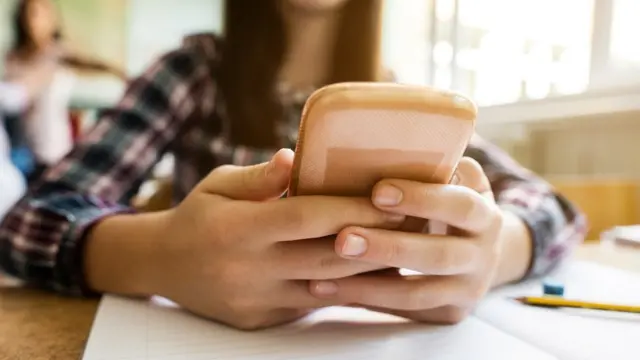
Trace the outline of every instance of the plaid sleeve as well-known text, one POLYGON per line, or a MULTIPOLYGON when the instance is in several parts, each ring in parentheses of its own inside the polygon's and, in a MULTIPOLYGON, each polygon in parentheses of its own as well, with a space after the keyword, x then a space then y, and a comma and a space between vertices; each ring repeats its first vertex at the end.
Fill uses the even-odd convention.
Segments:
POLYGON ((202 98, 210 85, 208 63, 192 51, 184 48, 163 56, 142 75, 131 83, 123 98, 115 108, 104 114, 97 123, 62 161, 50 169, 5 218, 0 228, 0 265, 7 273, 33 285, 71 295, 91 295, 83 280, 82 249, 85 230, 99 219, 111 214, 131 211, 128 206, 130 200, 153 167, 169 147, 183 127, 203 105, 202 98))
POLYGON ((501 149, 478 136, 474 136, 465 155, 473 158, 480 163, 489 179, 497 202, 505 211, 509 211, 519 216, 527 226, 531 234, 533 254, 526 278, 544 275, 557 267, 584 239, 587 230, 586 219, 579 209, 567 199, 553 189, 551 185, 520 165, 501 149))

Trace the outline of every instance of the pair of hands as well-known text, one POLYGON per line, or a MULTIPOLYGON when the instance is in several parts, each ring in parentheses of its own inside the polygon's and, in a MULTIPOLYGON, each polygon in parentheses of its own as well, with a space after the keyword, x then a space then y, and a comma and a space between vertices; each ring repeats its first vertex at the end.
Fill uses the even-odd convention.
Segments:
POLYGON ((162 277, 157 280, 156 293, 172 300, 191 312, 242 329, 257 329, 292 321, 318 308, 334 305, 360 306, 421 321, 444 323, 455 323, 463 319, 490 288, 497 268, 501 245, 502 213, 494 201, 489 182, 478 163, 468 158, 463 159, 457 170, 458 185, 438 185, 399 180, 385 180, 376 185, 371 199, 319 196, 306 196, 278 199, 287 188, 293 157, 292 151, 280 150, 270 162, 248 167, 225 166, 218 168, 202 181, 180 205, 168 213, 159 244, 164 255, 162 277), (435 220, 448 224, 454 229, 446 235, 432 235, 397 231, 406 216, 435 220), (409 269, 424 275, 400 276, 398 268, 409 269))

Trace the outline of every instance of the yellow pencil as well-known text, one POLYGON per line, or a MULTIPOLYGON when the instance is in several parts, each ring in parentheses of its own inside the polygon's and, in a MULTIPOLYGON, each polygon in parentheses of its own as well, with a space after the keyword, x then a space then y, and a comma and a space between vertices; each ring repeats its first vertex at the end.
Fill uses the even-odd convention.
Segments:
POLYGON ((552 296, 536 297, 527 296, 514 299, 524 304, 539 306, 554 307, 558 307, 579 308, 600 310, 607 311, 612 311, 632 313, 640 313, 640 306, 591 302, 567 299, 557 296, 552 296))

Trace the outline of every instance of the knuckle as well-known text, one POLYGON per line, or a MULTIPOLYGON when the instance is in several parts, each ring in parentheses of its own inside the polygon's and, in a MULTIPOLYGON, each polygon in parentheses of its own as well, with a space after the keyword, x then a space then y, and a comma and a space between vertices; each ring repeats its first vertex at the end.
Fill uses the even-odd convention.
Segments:
POLYGON ((361 199, 349 199, 349 201, 343 203, 342 208, 343 209, 341 214, 336 213, 336 218, 342 221, 349 222, 355 225, 365 226, 382 225, 386 222, 388 222, 388 217, 381 211, 372 206, 367 200, 361 199))
POLYGON ((319 271, 324 274, 325 273, 329 271, 329 272, 339 267, 340 263, 344 260, 336 256, 322 256, 317 260, 317 264, 316 265, 319 271))
POLYGON ((451 274, 470 271, 472 269, 476 267, 479 259, 478 253, 483 249, 477 244, 472 242, 452 244, 451 243, 441 242, 435 246, 432 252, 433 260, 432 259, 433 265, 435 271, 441 274, 451 274))
POLYGON ((278 216, 277 215, 277 219, 281 219, 281 221, 286 221, 287 227, 295 231, 303 229, 308 222, 307 221, 310 217, 308 213, 309 209, 305 206, 300 206, 296 202, 294 206, 289 206, 283 207, 278 211, 282 214, 278 216))
POLYGON ((213 170, 210 172, 210 176, 215 176, 228 173, 236 168, 234 165, 228 164, 224 164, 217 167, 213 170))
POLYGON ((406 304, 407 310, 421 310, 430 309, 436 307, 439 301, 440 296, 437 292, 429 291, 430 289, 424 286, 416 286, 409 292, 406 300, 406 304))
POLYGON ((235 316, 238 318, 243 318, 245 314, 250 314, 255 305, 253 299, 249 299, 241 295, 239 291, 235 291, 227 295, 225 299, 225 304, 231 313, 243 316, 235 316))
POLYGON ((446 324, 455 325, 461 322, 466 318, 467 318, 469 314, 469 310, 467 309, 455 306, 445 306, 440 309, 441 313, 440 317, 442 322, 446 324))
POLYGON ((401 256, 403 252, 403 245, 401 242, 388 239, 390 241, 386 241, 381 255, 383 259, 383 264, 396 264, 401 256))
POLYGON ((405 300, 405 304, 406 310, 420 310, 427 309, 429 306, 423 306, 425 296, 424 295, 421 290, 415 289, 408 293, 405 300))
POLYGON ((446 242, 441 242, 434 246, 434 251, 432 252, 433 260, 432 258, 434 268, 439 272, 447 273, 456 266, 458 256, 451 248, 446 242))
POLYGON ((486 292, 486 287, 482 284, 475 284, 469 287, 468 295, 469 299, 469 303, 473 304, 476 303, 481 300, 484 296, 486 292))
POLYGON ((454 266, 462 271, 471 271, 481 265, 484 257, 482 256, 483 248, 481 244, 474 242, 467 242, 465 243, 460 243, 456 250, 455 260, 452 260, 456 263, 452 266, 454 266))
POLYGON ((246 310, 244 313, 240 313, 238 317, 235 318, 234 326, 239 329, 245 331, 253 331, 258 330, 264 327, 267 322, 266 317, 264 313, 258 312, 248 313, 246 310))
POLYGON ((504 214, 500 210, 497 205, 494 205, 492 211, 491 224, 497 228, 501 228, 504 222, 504 214))
POLYGON ((472 224, 477 223, 477 219, 474 218, 478 212, 479 205, 481 206, 474 195, 475 194, 465 193, 460 198, 458 203, 453 210, 459 212, 460 216, 459 220, 461 224, 468 225, 472 224), (462 211, 459 210, 462 209, 462 211))
POLYGON ((262 308, 257 296, 244 296, 247 295, 236 291, 226 296, 224 300, 224 305, 228 313, 227 314, 232 320, 234 326, 240 329, 247 330, 252 330, 260 328, 265 323, 266 319, 265 312, 262 308))

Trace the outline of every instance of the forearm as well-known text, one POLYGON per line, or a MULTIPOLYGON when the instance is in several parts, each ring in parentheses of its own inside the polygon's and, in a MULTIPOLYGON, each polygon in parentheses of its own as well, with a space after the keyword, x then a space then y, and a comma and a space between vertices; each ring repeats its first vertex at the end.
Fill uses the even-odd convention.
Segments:
POLYGON ((102 62, 89 60, 85 59, 81 59, 76 57, 65 57, 61 60, 66 65, 79 70, 94 71, 110 73, 117 76, 122 77, 126 77, 125 72, 107 64, 102 62))
POLYGON ((158 274, 162 273, 158 242, 162 232, 162 227, 165 222, 166 213, 147 213, 132 215, 116 215, 106 218, 98 223, 94 227, 87 235, 84 257, 84 267, 87 284, 94 291, 101 293, 112 293, 130 296, 150 296, 154 294, 154 285, 157 281, 158 274))
POLYGON ((559 265, 583 239, 586 232, 586 219, 579 209, 560 194, 545 180, 519 164, 500 148, 474 135, 466 154, 479 162, 488 176, 496 201, 504 211, 506 217, 503 235, 503 249, 499 268, 494 282, 496 286, 506 283, 544 275, 548 273, 559 265))
POLYGON ((523 278, 526 274, 532 260, 533 251, 532 248, 532 241, 529 230, 519 216, 509 211, 505 211, 502 230, 499 241, 502 247, 497 271, 494 278, 493 283, 494 287, 517 281, 523 278))

